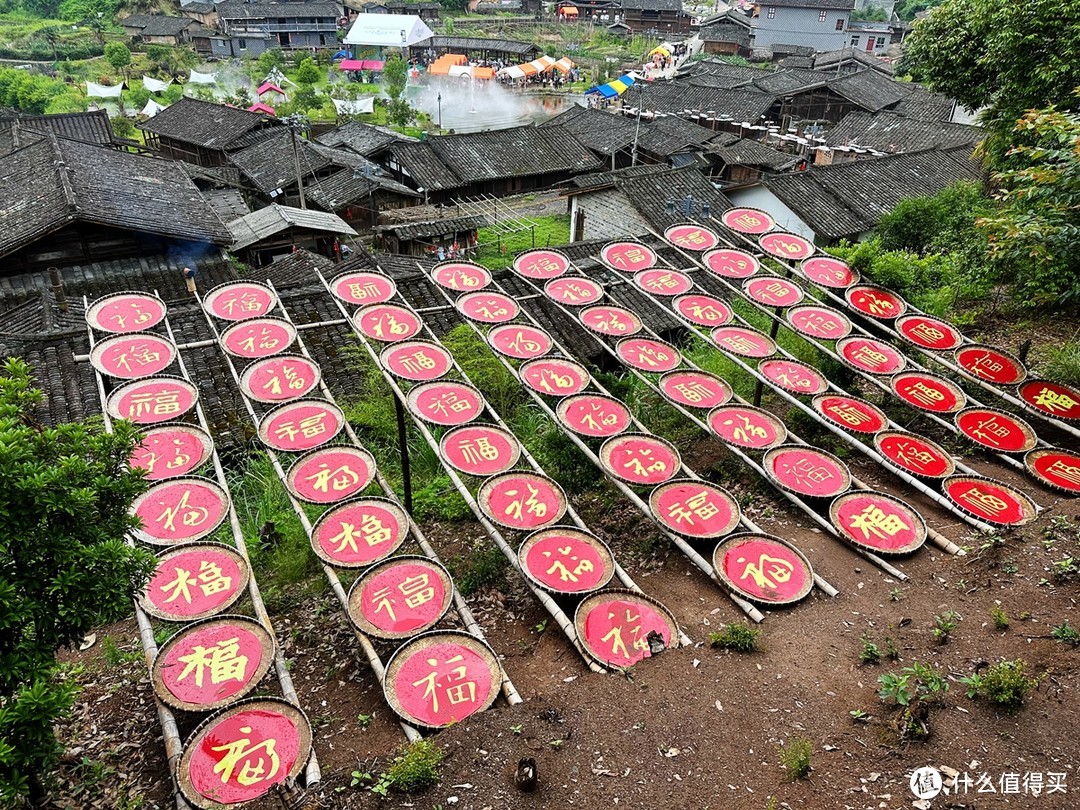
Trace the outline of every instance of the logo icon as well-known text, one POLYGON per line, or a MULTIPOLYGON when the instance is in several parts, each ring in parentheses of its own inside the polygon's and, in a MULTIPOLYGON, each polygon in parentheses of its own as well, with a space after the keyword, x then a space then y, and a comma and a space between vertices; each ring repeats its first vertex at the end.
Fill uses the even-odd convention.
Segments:
POLYGON ((929 800, 935 797, 941 792, 943 785, 942 775, 937 769, 929 766, 924 766, 913 771, 909 781, 911 791, 918 799, 929 800))

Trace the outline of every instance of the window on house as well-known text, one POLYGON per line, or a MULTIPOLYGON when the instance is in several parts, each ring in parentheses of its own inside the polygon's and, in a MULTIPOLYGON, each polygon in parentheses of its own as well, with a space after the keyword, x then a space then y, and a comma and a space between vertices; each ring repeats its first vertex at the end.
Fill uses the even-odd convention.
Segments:
POLYGON ((877 47, 884 47, 885 43, 885 37, 878 37, 877 40, 877 47))
POLYGON ((239 50, 243 51, 247 49, 246 40, 240 37, 237 42, 239 50))
POLYGON ((837 31, 844 31, 844 18, 837 19, 836 26, 835 26, 837 31))
POLYGON ((853 35, 851 38, 851 43, 850 41, 851 46, 858 46, 860 37, 858 36, 860 35, 853 35))
POLYGON ((767 19, 774 19, 776 14, 776 7, 769 7, 767 13, 767 19))
POLYGON ((822 10, 819 14, 819 22, 825 22, 827 19, 827 12, 826 10, 822 10))

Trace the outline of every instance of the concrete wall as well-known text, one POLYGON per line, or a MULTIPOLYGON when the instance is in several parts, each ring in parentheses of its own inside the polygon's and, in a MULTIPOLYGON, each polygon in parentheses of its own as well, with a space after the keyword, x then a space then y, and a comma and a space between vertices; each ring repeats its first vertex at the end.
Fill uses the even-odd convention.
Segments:
POLYGON ((850 38, 847 30, 848 10, 825 9, 826 19, 820 22, 820 9, 768 6, 768 0, 764 0, 760 8, 760 14, 755 20, 754 49, 767 48, 776 44, 809 46, 818 51, 837 50, 850 45, 850 38), (843 19, 843 30, 836 30, 837 19, 843 19), (775 9, 775 15, 772 19, 768 17, 770 9, 775 9))
POLYGON ((743 206, 757 208, 770 214, 776 221, 779 228, 811 240, 815 239, 816 235, 810 226, 778 198, 764 185, 756 185, 747 188, 725 191, 725 194, 735 206, 743 206))

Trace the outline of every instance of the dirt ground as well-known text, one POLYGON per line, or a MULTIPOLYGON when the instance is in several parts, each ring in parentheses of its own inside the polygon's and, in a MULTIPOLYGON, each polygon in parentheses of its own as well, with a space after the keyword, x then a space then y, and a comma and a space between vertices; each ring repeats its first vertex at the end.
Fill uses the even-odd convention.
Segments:
MULTIPOLYGON (((794 540, 840 595, 833 599, 819 592, 791 609, 767 612, 757 653, 735 654, 710 648, 707 634, 742 618, 738 609, 676 550, 655 539, 647 524, 618 496, 579 496, 576 505, 646 591, 665 602, 695 644, 647 659, 625 674, 594 675, 520 583, 472 596, 469 602, 525 702, 513 708, 504 703, 434 736, 446 752, 439 785, 420 795, 380 798, 361 787, 350 787, 353 771, 378 773, 404 738, 367 667, 358 660, 344 621, 325 595, 308 595, 274 618, 304 707, 316 730, 315 745, 324 780, 298 797, 296 808, 540 808, 589 807, 760 810, 767 808, 910 808, 909 771, 922 765, 949 766, 976 779, 987 773, 999 792, 1005 774, 1063 772, 1068 793, 1039 796, 974 792, 935 799, 934 808, 1066 808, 1077 807, 1080 709, 1078 651, 1053 641, 1049 629, 1067 620, 1079 627, 1076 581, 1060 582, 1051 574, 1051 562, 1080 554, 1080 502, 1034 492, 1046 511, 1036 522, 980 551, 982 540, 871 465, 852 458, 853 470, 869 482, 911 500, 945 536, 974 549, 969 557, 953 558, 929 546, 898 564, 910 579, 899 583, 801 519, 773 493, 729 479, 750 516, 767 530, 794 540), (877 698, 877 677, 917 661, 932 663, 946 671, 952 686, 944 704, 931 712, 929 740, 901 744, 893 725, 895 713, 877 698), (1023 658, 1041 682, 1019 713, 1010 716, 969 698, 956 679, 1000 658, 1023 658), (807 779, 790 780, 780 763, 780 747, 798 736, 810 740, 812 771, 807 779), (873 666, 859 664, 860 636, 894 641, 900 659, 873 666), (540 784, 532 795, 515 790, 513 774, 521 757, 536 758, 540 784), (933 640, 934 615, 953 610, 962 618, 946 644, 933 640), (988 612, 999 604, 1011 620, 1007 630, 995 630, 988 612), (851 710, 866 711, 869 722, 854 721, 851 710)), ((169 807, 171 803, 161 741, 144 666, 138 655, 133 621, 100 630, 98 645, 67 657, 85 686, 76 714, 60 731, 67 750, 56 807, 169 807)), ((424 527, 440 554, 449 557, 481 535, 475 523, 424 527)), ((699 471, 723 463, 726 453, 706 439, 684 454, 699 471)), ((998 464, 972 459, 975 467, 1033 490, 998 464)), ((273 796, 257 804, 260 809, 284 806, 273 796)), ((181 718, 182 734, 196 718, 181 718)))

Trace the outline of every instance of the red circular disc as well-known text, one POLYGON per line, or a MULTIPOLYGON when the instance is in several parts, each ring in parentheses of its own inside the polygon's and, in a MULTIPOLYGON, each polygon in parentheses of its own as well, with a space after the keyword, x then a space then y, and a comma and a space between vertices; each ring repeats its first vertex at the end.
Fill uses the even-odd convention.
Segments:
POLYGON ((816 251, 813 243, 802 237, 789 233, 778 232, 764 235, 759 238, 758 243, 762 250, 772 256, 786 260, 800 260, 811 256, 816 251))
POLYGON ((125 419, 140 425, 149 425, 173 420, 189 412, 198 401, 198 389, 184 378, 163 375, 128 382, 115 389, 108 397, 106 410, 114 419, 125 419))
POLYGON ((190 476, 158 482, 135 499, 130 511, 141 520, 142 527, 136 531, 136 536, 144 542, 155 545, 170 545, 198 540, 213 533, 226 518, 229 508, 229 497, 227 492, 215 482, 206 478, 190 476))
POLYGON ((729 209, 722 214, 721 219, 722 223, 730 229, 744 234, 759 235, 773 229, 776 225, 775 221, 772 216, 763 211, 757 209, 741 207, 729 209))
POLYGON ((486 477, 508 471, 516 465, 521 455, 521 445, 511 433, 495 425, 481 424, 458 427, 445 433, 440 440, 440 453, 444 461, 459 472, 479 477, 486 477))
POLYGON ((758 366, 758 371, 772 384, 793 393, 807 395, 820 394, 828 389, 828 382, 818 371, 800 362, 785 359, 763 360, 758 366))
POLYGON ((286 320, 274 318, 255 318, 232 325, 221 334, 220 342, 225 351, 232 356, 248 359, 256 359, 271 356, 284 351, 294 342, 297 332, 294 326, 286 320))
POLYGON ((869 338, 858 336, 853 336, 840 341, 837 346, 837 351, 842 360, 858 370, 877 375, 889 375, 904 370, 907 362, 905 357, 889 344, 869 338))
POLYGON ((914 551, 924 545, 927 535, 927 528, 921 516, 907 504, 900 500, 882 493, 870 491, 854 491, 840 496, 831 503, 829 509, 831 522, 841 534, 857 545, 878 553, 891 554, 906 554, 914 551))
POLYGON ((492 278, 491 273, 483 266, 469 262, 446 262, 435 266, 431 272, 432 279, 441 286, 449 290, 466 292, 483 290, 491 284, 492 278))
POLYGON ((544 589, 556 593, 581 594, 595 591, 607 585, 614 573, 614 560, 609 548, 598 538, 591 534, 572 527, 554 527, 535 532, 527 537, 519 549, 518 557, 522 570, 528 578, 544 589))
POLYGON ((304 767, 310 755, 312 735, 310 725, 301 711, 291 704, 277 698, 249 698, 219 712, 200 725, 185 745, 177 769, 177 780, 186 800, 204 810, 216 810, 256 799, 269 793, 273 787, 297 776, 304 767))
POLYGON ((632 421, 630 413, 624 404, 613 398, 597 394, 586 394, 562 399, 557 408, 557 416, 561 423, 576 433, 593 438, 604 438, 619 434, 627 429, 632 421))
POLYGON ((200 544, 187 544, 165 551, 159 556, 157 566, 140 597, 141 608, 154 617, 168 621, 185 622, 217 614, 235 603, 246 591, 249 578, 249 568, 243 557, 233 548, 221 544, 204 543, 200 544))
POLYGON ((901 336, 917 346, 932 350, 950 350, 962 345, 963 337, 955 328, 941 320, 921 315, 908 315, 899 319, 895 326, 896 330, 901 336))
POLYGON ((741 447, 756 450, 766 450, 784 443, 787 438, 787 430, 783 423, 769 412, 751 405, 733 404, 715 408, 709 413, 708 423, 712 431, 725 442, 741 447))
POLYGON ((543 330, 535 326, 515 324, 509 324, 491 329, 488 333, 487 338, 490 345, 499 353, 512 358, 525 360, 540 357, 549 353, 554 345, 550 336, 543 330))
POLYGON ((894 465, 915 476, 931 479, 939 479, 947 477, 955 472, 955 463, 950 455, 937 444, 924 437, 899 431, 886 431, 874 435, 873 439, 876 449, 894 465))
POLYGON ((351 619, 364 634, 381 639, 399 639, 408 638, 433 628, 445 615, 451 604, 453 593, 453 584, 449 574, 443 566, 433 560, 420 556, 398 556, 381 562, 366 570, 354 583, 349 593, 348 610, 351 619))
POLYGON ((440 728, 461 722, 473 714, 487 709, 497 697, 503 674, 494 653, 480 640, 464 632, 439 631, 421 635, 407 642, 395 652, 387 665, 383 685, 387 701, 397 713, 412 725, 431 728, 440 728))
POLYGON ((519 377, 528 386, 539 393, 556 397, 562 397, 579 393, 589 386, 590 378, 588 371, 582 366, 574 361, 559 357, 544 357, 524 363, 519 370, 519 377))
POLYGON ((649 248, 640 243, 627 241, 619 241, 606 244, 600 251, 600 258, 602 262, 613 269, 629 273, 634 273, 655 266, 657 259, 656 254, 649 248))
POLYGON ((237 321, 266 316, 277 304, 277 296, 271 288, 264 284, 251 281, 241 281, 222 284, 208 291, 201 302, 205 310, 221 320, 237 321))
POLYGON ((1080 420, 1080 392, 1068 386, 1037 378, 1018 387, 1018 394, 1030 408, 1059 419, 1070 420, 1080 420))
POLYGON ((243 616, 227 616, 207 619, 179 630, 161 646, 152 666, 151 679, 156 694, 166 704, 173 708, 190 711, 208 711, 235 701, 252 691, 267 672, 273 660, 274 643, 272 637, 260 623, 243 616))
POLYGON ((982 407, 971 407, 954 414, 954 421, 957 427, 963 434, 976 443, 998 452, 1011 453, 1027 452, 1038 444, 1038 439, 1034 431, 1024 420, 999 410, 982 407))
POLYGON ((858 282, 860 274, 844 262, 831 256, 818 255, 804 260, 800 266, 803 275, 812 282, 821 286, 837 289, 843 289, 849 287, 858 282))
POLYGON ((789 280, 774 276, 760 276, 749 279, 743 283, 742 288, 747 297, 760 304, 772 307, 781 307, 792 306, 799 303, 804 297, 804 293, 800 287, 789 280))
POLYGON ((599 455, 601 464, 606 471, 624 482, 640 486, 651 486, 666 482, 677 474, 681 465, 679 453, 672 444, 655 436, 644 434, 623 434, 608 439, 601 447, 599 455))
POLYGON ((387 343, 394 343, 414 337, 422 331, 422 322, 414 312, 402 306, 385 303, 366 306, 358 310, 353 317, 353 323, 360 332, 368 338, 387 343))
POLYGON ((681 479, 657 486, 650 495, 649 502, 654 518, 663 526, 678 534, 695 539, 713 539, 729 534, 740 521, 740 509, 733 497, 723 488, 700 480, 681 479))
POLYGON ((674 618, 664 606, 646 596, 627 591, 609 590, 588 596, 580 602, 575 612, 575 625, 578 637, 589 654, 603 665, 611 667, 627 668, 663 649, 677 645, 678 628, 674 618))
POLYGON ((1031 474, 1047 485, 1069 494, 1080 494, 1080 454, 1053 448, 1039 448, 1029 452, 1025 457, 1025 465, 1031 474))
POLYGON ((834 424, 857 433, 874 434, 888 427, 888 417, 876 406, 862 399, 841 395, 822 395, 814 398, 812 405, 821 415, 834 424))
POLYGON ((751 328, 738 326, 723 326, 714 330, 711 335, 713 341, 722 349, 731 353, 745 357, 758 358, 766 358, 776 353, 777 349, 775 342, 766 335, 751 328))
POLYGON ((813 573, 808 559, 792 545, 773 536, 761 534, 735 534, 718 543, 713 553, 713 566, 722 581, 741 596, 759 603, 774 605, 790 604, 805 598, 813 588, 813 573))
POLYGON ((395 296, 397 290, 395 282, 389 277, 379 273, 369 272, 349 272, 336 277, 329 283, 333 294, 347 304, 362 305, 369 305, 388 301, 395 296))
POLYGON ((850 320, 843 314, 828 307, 816 305, 794 307, 786 313, 786 319, 796 331, 811 338, 837 341, 849 335, 853 327, 850 320))
POLYGON ((545 294, 555 302, 568 306, 582 306, 594 303, 602 299, 604 294, 602 286, 591 279, 581 276, 563 276, 547 282, 544 287, 545 294))
POLYGON ((743 251, 731 249, 717 249, 709 252, 704 255, 702 260, 708 270, 717 275, 724 278, 739 279, 746 278, 754 274, 760 267, 759 261, 752 255, 743 251))
POLYGON ((332 565, 349 568, 365 567, 392 555, 406 540, 410 526, 408 516, 397 502, 382 498, 361 498, 342 503, 326 511, 313 526, 310 539, 313 550, 323 560, 332 565))
POLYGON ((408 394, 408 404, 411 411, 427 422, 443 426, 454 426, 466 424, 478 418, 484 409, 484 399, 476 388, 468 384, 455 381, 435 381, 413 387, 408 394))
POLYGON ((888 290, 870 285, 860 285, 848 288, 845 292, 846 299, 853 308, 866 315, 883 320, 895 319, 903 315, 908 307, 902 298, 888 290))
POLYGON ((786 445, 769 450, 766 454, 763 465, 772 479, 782 488, 800 495, 824 498, 832 497, 846 491, 850 487, 851 479, 850 472, 843 462, 831 454, 815 448, 799 445, 786 445))
POLYGON ((516 302, 508 296, 497 292, 477 292, 462 296, 455 301, 455 306, 462 314, 471 319, 486 324, 502 324, 510 321, 517 317, 520 312, 520 308, 516 302))
POLYGON ((570 259, 560 251, 545 249, 527 251, 517 256, 513 263, 512 268, 518 275, 535 280, 546 281, 564 274, 570 270, 570 259))
POLYGON ((441 378, 451 369, 453 362, 451 355, 440 345, 427 341, 414 340, 393 345, 386 348, 380 353, 380 360, 383 366, 394 375, 410 381, 429 381, 441 378))
POLYGON ((679 296, 674 302, 674 308, 677 313, 693 324, 710 328, 724 325, 732 320, 733 314, 729 306, 718 299, 711 296, 696 294, 679 296))
POLYGON ((140 379, 158 374, 173 363, 177 353, 175 344, 167 338, 151 333, 130 333, 109 337, 97 343, 91 351, 90 360, 95 369, 103 374, 120 379, 140 379))
POLYGON ((642 371, 656 373, 666 372, 677 368, 682 362, 681 354, 678 349, 662 341, 645 337, 629 337, 619 341, 616 346, 616 353, 625 364, 642 371))
POLYGON ((665 239, 674 246, 691 251, 704 251, 715 247, 719 242, 719 237, 713 231, 694 224, 679 224, 668 227, 665 231, 665 239))
POLYGON ((145 470, 147 480, 158 481, 186 475, 196 470, 208 461, 213 451, 213 439, 201 428, 190 425, 175 423, 158 426, 145 431, 129 458, 129 467, 145 470))
POLYGON ((1001 351, 985 345, 974 344, 957 348, 954 355, 956 361, 962 368, 975 377, 1000 385, 1018 384, 1027 377, 1027 370, 1021 361, 1001 351))
POLYGON ((306 395, 316 388, 321 377, 321 370, 317 364, 299 355, 279 355, 254 361, 245 368, 241 375, 241 389, 246 396, 256 401, 270 403, 290 401, 306 395))
POLYGON ((637 334, 643 327, 641 320, 635 313, 621 307, 605 305, 600 305, 587 308, 581 312, 580 318, 582 323, 591 330, 600 334, 619 337, 637 334))
POLYGON ((302 452, 319 447, 331 441, 343 428, 345 421, 344 415, 337 406, 323 400, 303 400, 279 406, 264 415, 259 424, 259 439, 272 449, 290 452, 302 452))
POLYGON ((167 311, 164 301, 158 297, 144 292, 119 292, 102 297, 91 303, 86 312, 86 322, 95 329, 108 333, 119 334, 149 330, 164 320, 167 311))
POLYGON ((659 387, 663 395, 672 402, 689 407, 710 409, 728 402, 733 394, 729 385, 721 378, 711 373, 693 370, 694 371, 674 371, 663 375, 659 381, 659 387))
POLYGON ((665 268, 653 268, 636 273, 633 280, 637 286, 648 293, 661 296, 674 296, 686 293, 693 288, 694 282, 687 273, 665 268))
POLYGON ((316 449, 298 458, 289 470, 286 479, 287 488, 297 499, 316 504, 333 504, 358 495, 372 482, 376 471, 376 462, 372 455, 364 449, 349 445, 339 445, 316 449))
POLYGON ((481 486, 477 499, 481 509, 487 517, 496 523, 507 528, 526 531, 544 528, 558 522, 566 512, 567 503, 565 494, 556 482, 544 476, 529 472, 509 472, 487 479, 481 486))
POLYGON ((960 388, 947 380, 930 374, 910 372, 893 375, 890 382, 895 393, 907 403, 922 410, 937 413, 950 413, 961 410, 966 405, 966 396, 960 388))
POLYGON ((997 525, 1021 525, 1034 519, 1038 513, 1033 501, 1022 493, 1002 483, 990 479, 959 475, 943 481, 942 488, 947 497, 964 511, 983 521, 997 525))

